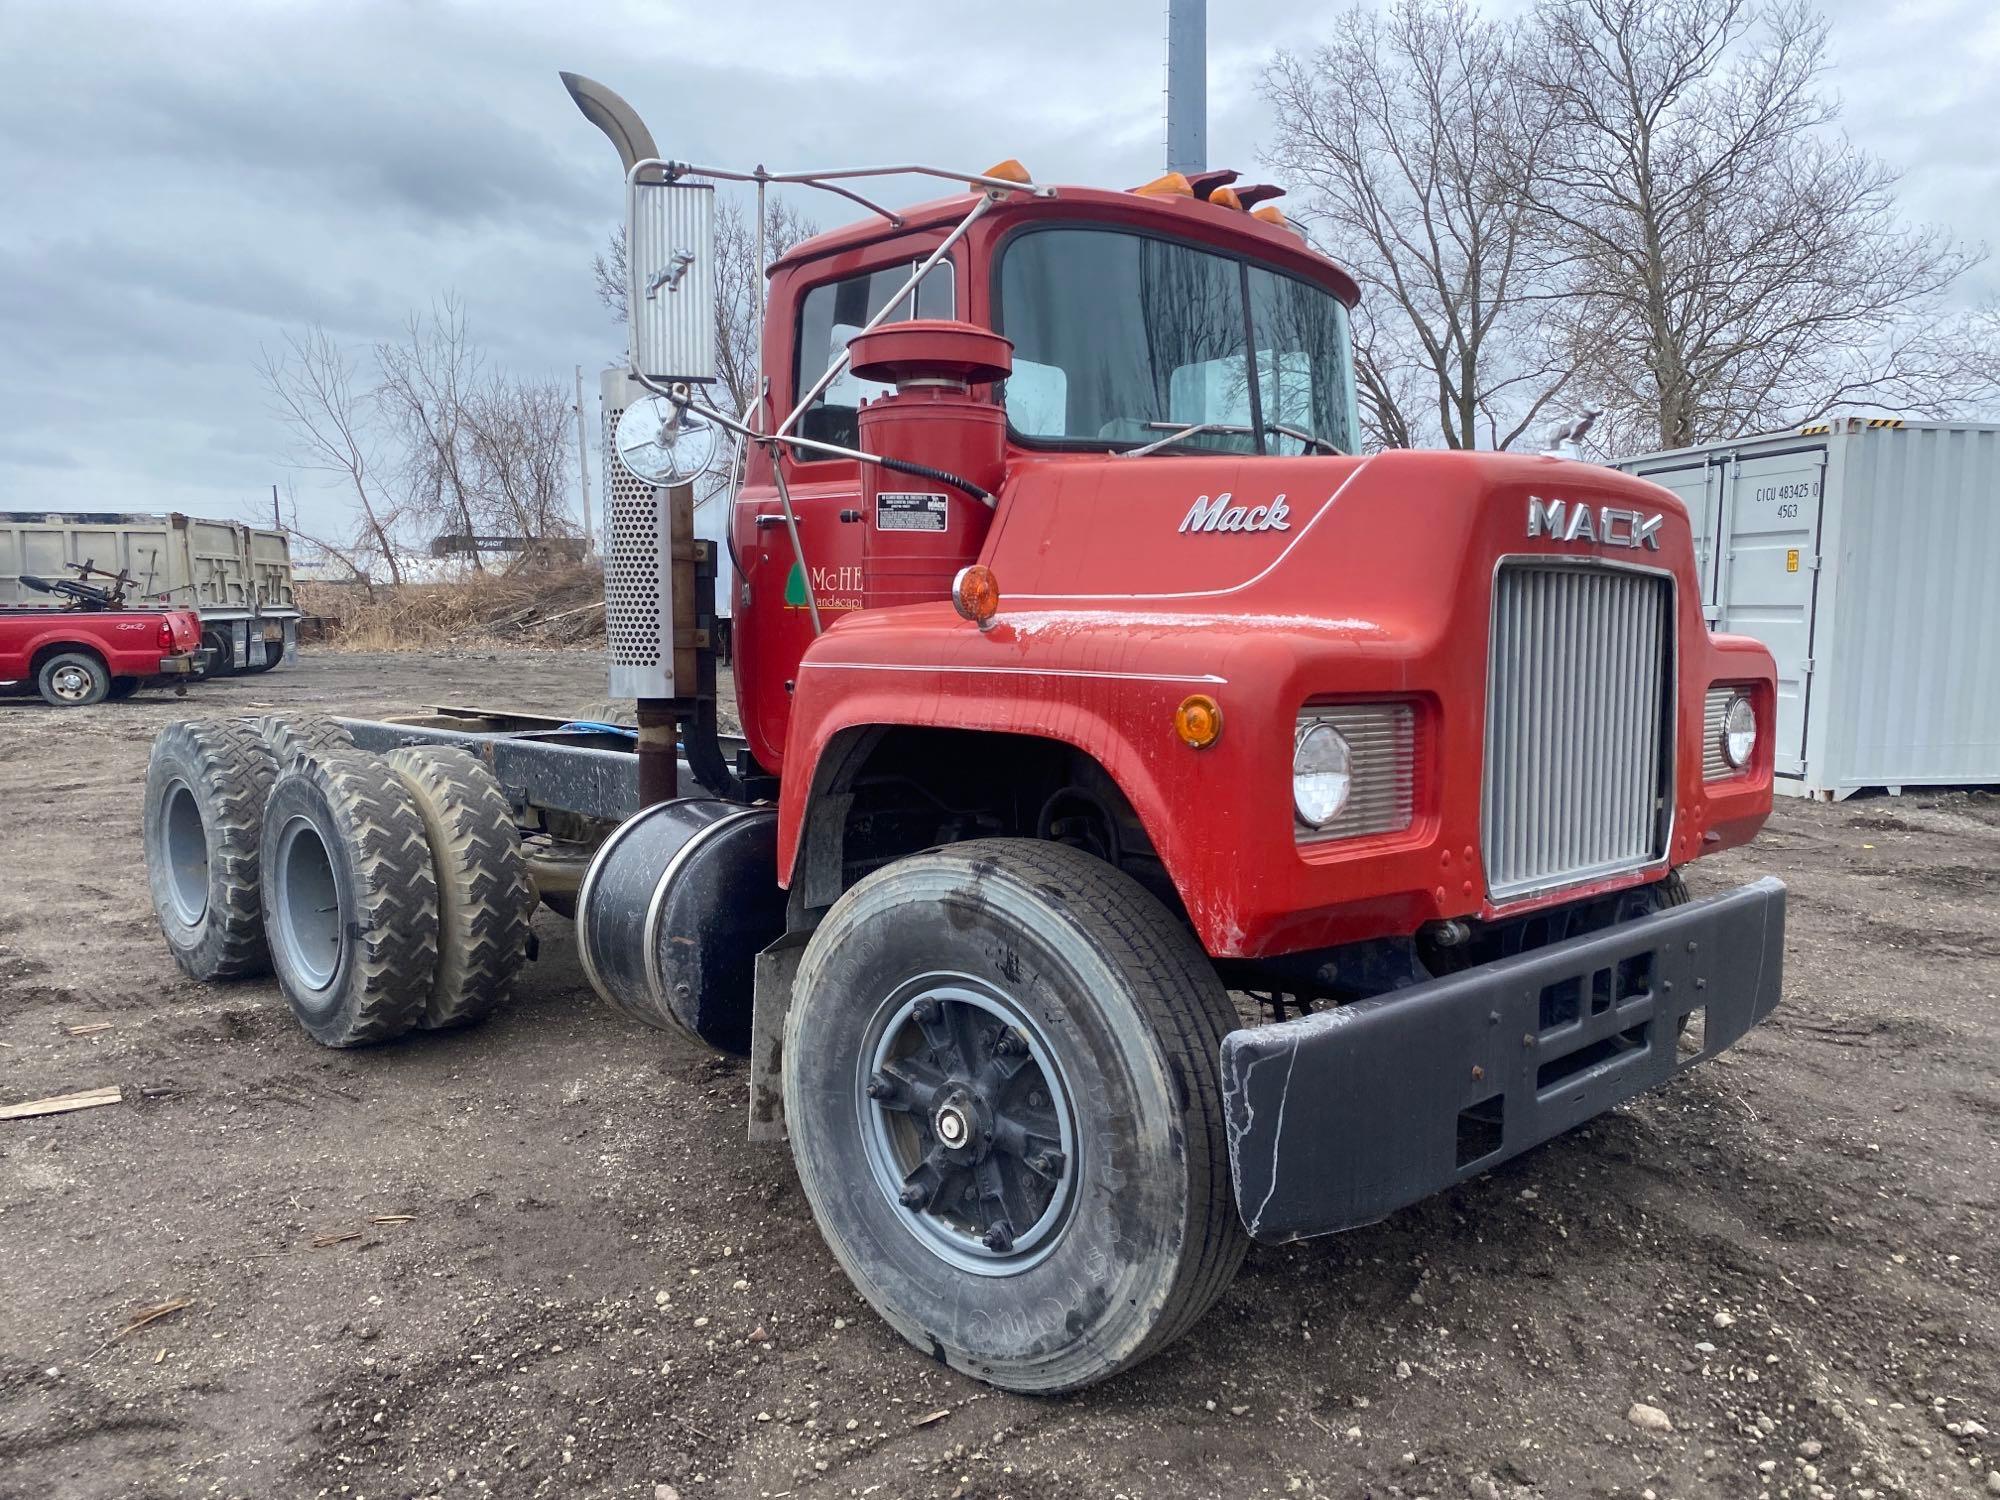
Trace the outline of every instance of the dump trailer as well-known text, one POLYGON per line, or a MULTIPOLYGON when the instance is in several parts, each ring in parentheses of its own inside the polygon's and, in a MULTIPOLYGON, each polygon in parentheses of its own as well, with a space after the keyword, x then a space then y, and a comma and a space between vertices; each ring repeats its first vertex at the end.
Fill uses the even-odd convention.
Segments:
POLYGON ((1674 494, 1627 474, 1559 459, 1488 453, 1361 452, 1348 324, 1357 288, 1236 173, 1172 174, 1128 192, 1038 184, 1017 161, 972 173, 917 166, 774 174, 670 161, 618 96, 566 74, 573 97, 621 150, 628 203, 630 370, 613 420, 606 576, 609 689, 634 704, 631 725, 454 708, 389 720, 175 726, 156 745, 146 804, 149 862, 162 927, 188 973, 213 979, 270 968, 312 1036, 342 1046, 475 1015, 520 972, 530 902, 572 915, 588 981, 619 1012, 747 1059, 750 1136, 786 1142, 831 1253, 886 1321, 926 1354, 1009 1390, 1064 1392, 1116 1374, 1174 1342, 1225 1291, 1250 1241, 1278 1243, 1366 1224, 1481 1172, 1716 1055, 1778 1004, 1786 893, 1771 879, 1691 900, 1681 869, 1753 838, 1771 809, 1774 662, 1764 645, 1704 625, 1688 513, 1674 494), (714 399, 714 192, 726 182, 811 186, 861 204, 866 218, 791 248, 769 267, 756 406, 737 414, 714 399), (735 439, 748 456, 731 502, 738 737, 718 728, 712 554, 693 528, 693 483, 735 439), (869 196, 892 173, 946 181, 947 197, 893 210, 869 196))
POLYGON ((170 513, 0 511, 0 605, 36 602, 20 575, 60 576, 65 569, 87 564, 114 573, 123 570, 133 581, 132 603, 193 610, 201 617, 207 673, 260 672, 296 658, 299 611, 295 599, 286 531, 170 513))

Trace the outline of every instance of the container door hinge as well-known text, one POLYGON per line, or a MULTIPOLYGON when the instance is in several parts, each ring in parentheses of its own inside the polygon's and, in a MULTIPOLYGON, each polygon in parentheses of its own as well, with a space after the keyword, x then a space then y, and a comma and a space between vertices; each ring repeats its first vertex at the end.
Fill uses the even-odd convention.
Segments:
POLYGON ((1808 657, 1803 659, 1800 664, 1800 674, 1803 678, 1809 676, 1814 672, 1815 662, 1813 658, 1808 657))

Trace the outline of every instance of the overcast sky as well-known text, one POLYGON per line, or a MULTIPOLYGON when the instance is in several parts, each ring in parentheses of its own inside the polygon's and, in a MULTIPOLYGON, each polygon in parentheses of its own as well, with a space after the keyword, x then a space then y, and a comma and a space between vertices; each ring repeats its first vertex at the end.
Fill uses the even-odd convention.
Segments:
MULTIPOLYGON (((1163 0, 1013 0, 1007 5, 759 0, 736 4, 196 4, 186 0, 129 5, 0 1, 0 509, 104 509, 268 516, 271 483, 297 477, 303 515, 323 525, 339 498, 294 468, 253 373, 260 346, 309 321, 362 348, 449 289, 463 296, 473 333, 497 361, 524 374, 565 378, 582 363, 593 403, 595 372, 623 346, 591 291, 590 259, 621 211, 616 156, 559 87, 559 67, 596 77, 627 95, 669 155, 730 165, 829 166, 914 157, 973 169, 1017 155, 1043 180, 1131 186, 1160 170, 1163 0)), ((1987 0, 1833 1, 1835 76, 1851 138, 1905 170, 1908 214, 2000 246, 2000 15, 1987 0)), ((1210 0, 1210 162, 1252 168, 1268 125, 1254 76, 1276 46, 1308 46, 1339 8, 1289 0, 1210 0)), ((2000 291, 1991 262, 1964 289, 1968 301, 2000 291)), ((824 197, 808 208, 828 228, 849 215, 824 197)))

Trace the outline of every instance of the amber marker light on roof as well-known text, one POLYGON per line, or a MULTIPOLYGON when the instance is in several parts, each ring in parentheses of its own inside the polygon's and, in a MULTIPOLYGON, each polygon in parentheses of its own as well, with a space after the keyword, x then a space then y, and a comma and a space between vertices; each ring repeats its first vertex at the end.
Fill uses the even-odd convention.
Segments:
POLYGON ((961 569, 954 578, 952 593, 954 607, 961 616, 985 629, 997 614, 1000 598, 997 581, 991 569, 983 565, 974 564, 961 569))
POLYGON ((1190 198, 1194 196, 1192 186, 1184 174, 1176 171, 1167 173, 1129 191, 1141 196, 1190 198))
POLYGON ((1184 699, 1175 710, 1174 721, 1176 733, 1190 748, 1203 749, 1215 743, 1222 731, 1222 712, 1216 700, 1205 694, 1194 694, 1184 699))
POLYGON ((1032 180, 1030 173, 1018 159, 1009 158, 989 167, 982 175, 987 178, 998 179, 1023 184, 1030 184, 1032 180))

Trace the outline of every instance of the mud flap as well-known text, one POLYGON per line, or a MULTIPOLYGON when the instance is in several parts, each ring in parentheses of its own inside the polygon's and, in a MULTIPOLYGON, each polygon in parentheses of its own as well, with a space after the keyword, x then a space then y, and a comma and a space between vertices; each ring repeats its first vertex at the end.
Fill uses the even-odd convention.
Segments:
POLYGON ((797 972, 811 933, 809 929, 790 932, 760 951, 755 960, 750 1057, 750 1099, 747 1137, 752 1143, 781 1144, 788 1142, 783 1099, 783 1041, 797 972))

